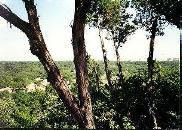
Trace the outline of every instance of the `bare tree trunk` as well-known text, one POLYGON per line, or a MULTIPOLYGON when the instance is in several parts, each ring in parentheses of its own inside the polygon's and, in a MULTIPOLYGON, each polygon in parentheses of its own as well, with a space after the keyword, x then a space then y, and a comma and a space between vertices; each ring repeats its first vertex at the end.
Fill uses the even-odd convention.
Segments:
POLYGON ((86 53, 86 49, 85 45, 84 36, 85 24, 86 14, 87 12, 85 7, 87 7, 89 3, 87 1, 81 0, 75 0, 75 10, 74 21, 72 29, 72 41, 74 56, 74 61, 76 72, 76 80, 78 88, 80 104, 79 105, 80 109, 83 111, 83 115, 84 119, 82 123, 83 124, 80 124, 81 127, 86 128, 92 129, 95 128, 95 127, 92 110, 91 97, 89 91, 89 84, 87 66, 86 53))
POLYGON ((99 35, 102 49, 104 62, 106 75, 107 80, 108 84, 110 90, 112 90, 111 74, 111 71, 109 70, 108 63, 107 55, 104 43, 104 41, 101 35, 101 29, 99 28, 98 27, 99 31, 99 35))
POLYGON ((117 63, 118 71, 119 75, 118 73, 119 83, 119 85, 123 85, 123 80, 122 67, 120 59, 120 55, 118 51, 119 47, 118 44, 117 46, 115 41, 114 43, 115 51, 117 59, 117 63))
MULTIPOLYGON (((34 55, 36 55, 44 67, 46 71, 48 76, 48 80, 55 89, 60 97, 67 108, 71 113, 80 126, 80 127, 87 128, 94 128, 93 120, 91 110, 91 103, 89 94, 87 90, 89 88, 82 88, 84 89, 79 91, 79 92, 84 91, 81 93, 84 93, 88 98, 84 99, 86 100, 81 99, 84 105, 88 105, 81 108, 76 98, 69 89, 63 77, 60 73, 58 68, 52 58, 47 48, 42 35, 39 24, 39 20, 37 16, 37 10, 33 0, 27 1, 29 0, 23 2, 25 2, 25 7, 27 11, 29 23, 19 18, 16 14, 12 13, 10 9, 5 6, 1 5, 0 6, 0 16, 4 18, 6 20, 25 33, 29 40, 31 53, 34 55), (89 124, 91 121, 92 125, 89 124)), ((81 72, 83 71, 81 68, 81 72)))

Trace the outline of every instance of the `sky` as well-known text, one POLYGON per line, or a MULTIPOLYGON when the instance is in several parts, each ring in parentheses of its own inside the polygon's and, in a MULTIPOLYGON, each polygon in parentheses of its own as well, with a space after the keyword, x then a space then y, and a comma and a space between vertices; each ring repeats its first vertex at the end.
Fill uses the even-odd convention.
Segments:
MULTIPOLYGON (((70 25, 73 21, 74 11, 74 0, 36 0, 41 29, 47 46, 54 60, 73 60, 73 51, 71 43, 71 29, 70 25)), ((0 18, 0 61, 31 61, 38 60, 37 57, 32 55, 29 49, 29 45, 27 37, 18 29, 15 27, 10 28, 9 23, 2 18, 0 18)), ((154 59, 159 60, 166 60, 169 58, 179 58, 180 50, 180 31, 175 27, 170 25, 164 30, 165 34, 164 36, 157 36, 155 42, 154 55, 154 59)), ((127 41, 119 50, 121 56, 121 60, 126 61, 137 61, 139 60, 146 61, 148 56, 149 44, 150 41, 145 38, 147 33, 143 30, 137 30, 133 35, 129 37, 127 41)), ((88 54, 96 60, 102 60, 102 54, 100 42, 97 29, 86 27, 85 32, 85 40, 88 54)), ((22 0, 0 0, 0 2, 5 4, 16 14, 21 18, 27 22, 27 16, 22 0)), ((113 42, 105 40, 106 47, 109 60, 117 60, 114 52, 113 42)))

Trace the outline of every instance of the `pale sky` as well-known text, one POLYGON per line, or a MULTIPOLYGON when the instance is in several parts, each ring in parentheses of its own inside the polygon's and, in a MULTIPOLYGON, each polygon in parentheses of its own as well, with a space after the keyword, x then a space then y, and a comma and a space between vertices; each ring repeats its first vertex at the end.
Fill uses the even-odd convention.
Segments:
MULTIPOLYGON (((54 60, 73 60, 73 52, 71 42, 71 30, 70 26, 69 26, 73 19, 74 13, 74 0, 36 0, 38 12, 38 14, 40 17, 40 23, 44 38, 47 46, 54 60)), ((30 53, 29 48, 28 40, 24 34, 21 31, 14 27, 10 29, 9 25, 4 19, 0 18, 0 61, 25 61, 37 60, 37 58, 30 53)), ((180 34, 179 30, 173 26, 168 26, 164 31, 165 35, 161 37, 156 37, 154 53, 154 59, 161 60, 165 60, 168 58, 179 58, 180 50, 179 48, 180 34)), ((143 30, 137 30, 134 35, 130 36, 127 42, 120 48, 121 60, 141 60, 146 61, 148 56, 149 44, 149 40, 146 40, 146 32, 143 30)), ((87 52, 96 60, 102 60, 102 53, 97 30, 92 28, 90 30, 86 26, 85 35, 85 39, 87 48, 87 52)), ((27 20, 27 16, 22 0, 0 0, 3 3, 7 4, 10 9, 20 17, 25 20, 27 20)), ((105 41, 109 60, 116 60, 114 49, 112 41, 105 41)))

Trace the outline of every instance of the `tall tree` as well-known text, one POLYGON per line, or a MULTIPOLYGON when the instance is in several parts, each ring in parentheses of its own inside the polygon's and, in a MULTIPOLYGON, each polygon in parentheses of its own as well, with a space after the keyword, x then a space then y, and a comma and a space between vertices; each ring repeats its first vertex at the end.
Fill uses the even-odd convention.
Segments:
MULTIPOLYGON (((117 61, 118 71, 118 77, 119 81, 118 82, 120 86, 122 86, 124 81, 123 78, 122 68, 122 64, 120 58, 119 48, 123 46, 123 45, 127 40, 128 36, 132 34, 136 29, 132 24, 134 23, 130 23, 132 17, 133 16, 126 12, 126 11, 129 6, 129 4, 127 0, 122 0, 124 1, 120 1, 119 7, 117 7, 119 12, 118 11, 118 15, 113 14, 111 18, 112 21, 108 24, 111 24, 108 29, 111 35, 110 35, 112 40, 114 44, 116 57, 117 61)), ((115 10, 114 8, 113 13, 115 13, 114 10, 115 10)))
MULTIPOLYGON (((122 69, 122 65, 120 59, 119 49, 122 45, 122 44, 126 42, 127 38, 134 30, 134 26, 132 26, 129 22, 131 15, 129 15, 126 11, 127 8, 129 4, 128 0, 98 0, 93 4, 90 18, 90 25, 95 27, 99 28, 100 32, 102 31, 100 30, 106 30, 108 34, 107 33, 106 37, 108 40, 112 40, 114 44, 116 56, 117 61, 118 71, 119 84, 122 84, 123 80, 122 69)), ((103 52, 103 57, 106 57, 105 49, 102 48, 103 52)), ((104 47, 103 40, 101 40, 102 47, 104 47)), ((107 66, 107 62, 105 62, 105 66, 107 66)), ((108 75, 107 77, 112 77, 108 75)), ((106 70, 106 74, 107 76, 107 72, 106 70)))
MULTIPOLYGON (((80 104, 76 103, 79 101, 76 98, 69 89, 64 79, 62 74, 60 74, 59 70, 52 58, 46 46, 40 27, 39 23, 39 19, 37 15, 37 10, 33 0, 23 0, 27 12, 28 18, 28 22, 24 21, 21 19, 15 14, 6 6, 1 4, 0 7, 0 16, 19 29, 24 32, 29 40, 30 48, 32 54, 38 57, 38 58, 44 67, 46 71, 48 76, 47 78, 57 92, 60 97, 65 105, 78 123, 80 127, 85 128, 94 128, 94 124, 92 116, 91 107, 89 96, 89 92, 86 90, 89 88, 79 88, 79 93, 83 94, 87 94, 88 98, 84 99, 80 98, 81 102, 80 104), (84 104, 81 108, 81 103, 84 104), (91 113, 91 117, 89 114, 87 113, 91 113), (92 122, 92 124, 88 123, 92 122)), ((79 30, 79 26, 73 25, 76 26, 79 30)), ((78 9, 77 4, 76 9, 77 10, 78 9)), ((79 69, 76 70, 79 71, 79 69)))
POLYGON ((143 28, 143 27, 150 33, 149 38, 150 38, 149 51, 149 55, 147 61, 148 72, 147 85, 146 84, 147 90, 147 97, 146 97, 148 104, 149 113, 151 116, 153 120, 153 127, 154 129, 159 128, 158 126, 156 110, 154 99, 155 87, 153 82, 153 78, 154 60, 153 60, 155 37, 158 35, 162 35, 164 34, 162 30, 165 23, 166 23, 162 16, 154 11, 154 9, 150 8, 150 4, 148 1, 142 0, 134 0, 132 1, 137 11, 137 14, 135 20, 136 24, 143 28))
POLYGON ((96 27, 98 29, 99 33, 99 35, 101 46, 104 62, 105 71, 106 75, 107 82, 110 90, 112 90, 111 72, 111 70, 109 68, 109 61, 107 57, 107 51, 105 47, 105 44, 104 39, 102 35, 104 35, 103 31, 106 29, 106 23, 109 18, 109 14, 108 9, 110 4, 112 4, 112 1, 110 0, 93 0, 91 4, 91 6, 89 10, 89 14, 87 16, 87 23, 92 27, 96 27))
POLYGON ((149 55, 147 60, 148 64, 148 82, 151 83, 153 79, 153 74, 154 62, 153 58, 154 48, 154 43, 157 30, 158 23, 158 19, 156 18, 155 17, 152 23, 151 32, 150 42, 149 49, 149 55))
MULTIPOLYGON (((162 34, 164 32, 159 32, 162 30, 160 30, 161 25, 165 23, 166 21, 172 24, 177 26, 179 29, 180 25, 180 19, 182 18, 182 14, 181 10, 182 6, 182 1, 180 0, 156 0, 158 1, 150 0, 132 0, 135 5, 139 11, 140 17, 142 19, 146 19, 147 22, 144 22, 148 24, 149 23, 147 20, 148 19, 152 22, 152 26, 153 27, 146 29, 150 31, 152 35, 151 36, 151 42, 149 43, 152 43, 152 39, 156 39, 154 38, 156 37, 152 36, 156 30, 156 36, 158 32, 158 34, 162 34), (157 18, 158 20, 158 21, 156 20, 157 18), (159 24, 160 22, 160 26, 159 24), (157 25, 158 23, 158 27, 157 25), (157 28, 154 28, 155 27, 157 28)), ((152 72, 149 72, 149 77, 148 75, 149 80, 150 80, 152 76, 152 72)), ((151 59, 153 52, 149 53, 149 58, 147 59, 151 59)), ((148 65, 149 69, 152 65, 148 65)), ((154 49, 150 49, 151 51, 154 49)), ((152 47, 151 45, 150 47, 152 47)))
POLYGON ((162 30, 163 30, 163 27, 166 22, 164 21, 162 16, 154 11, 154 9, 150 8, 150 3, 148 1, 142 0, 132 0, 133 4, 135 7, 137 11, 137 14, 135 20, 134 20, 136 24, 140 26, 141 28, 145 28, 147 32, 149 32, 150 33, 148 38, 150 38, 149 51, 149 55, 147 60, 148 64, 148 83, 150 83, 152 82, 153 72, 154 62, 153 58, 154 50, 154 46, 155 36, 162 35, 164 34, 162 30))
POLYGON ((121 65, 119 50, 120 45, 121 47, 121 43, 122 39, 124 41, 125 38, 123 33, 125 29, 124 24, 126 24, 126 20, 128 20, 129 15, 125 13, 126 9, 127 1, 123 0, 119 0, 115 1, 110 1, 112 2, 108 5, 107 6, 106 10, 105 8, 106 16, 107 16, 105 20, 104 28, 108 31, 110 35, 109 36, 112 41, 113 41, 115 50, 116 58, 117 62, 116 62, 118 69, 118 82, 121 87, 122 83, 123 85, 122 63, 121 65), (124 17, 125 19, 125 20, 123 19, 124 17), (120 36, 122 35, 123 37, 120 36))
MULTIPOLYGON (((181 12, 182 6, 182 0, 158 0, 156 1, 152 0, 148 0, 148 1, 150 4, 150 8, 151 8, 157 13, 165 17, 163 18, 170 23, 174 25, 178 28, 180 29, 180 75, 182 75, 182 40, 181 42, 182 37, 181 32, 182 34, 182 10, 181 12)), ((182 84, 182 80, 180 77, 180 84, 182 84)), ((181 108, 180 104, 182 103, 179 103, 179 108, 181 108)), ((181 96, 180 94, 179 96, 181 96)), ((181 113, 180 115, 182 115, 181 113)), ((180 93, 181 95, 181 92, 180 93)))

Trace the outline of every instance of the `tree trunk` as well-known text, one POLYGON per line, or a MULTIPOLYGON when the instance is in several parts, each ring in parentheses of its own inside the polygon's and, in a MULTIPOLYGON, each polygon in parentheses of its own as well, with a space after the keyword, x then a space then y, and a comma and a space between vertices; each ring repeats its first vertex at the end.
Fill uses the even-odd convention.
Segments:
POLYGON ((25 2, 25 6, 28 14, 28 17, 30 25, 29 32, 27 33, 26 34, 29 39, 31 53, 34 55, 36 55, 44 67, 44 68, 46 71, 48 76, 48 80, 56 90, 58 94, 64 103, 65 105, 78 122, 79 124, 81 119, 82 120, 83 120, 82 113, 79 108, 75 97, 71 92, 68 87, 63 77, 60 73, 58 68, 54 62, 47 48, 45 43, 40 29, 39 22, 37 15, 37 11, 35 6, 33 2, 25 2))
POLYGON ((108 63, 107 55, 104 43, 104 41, 101 35, 101 30, 102 29, 98 28, 99 30, 99 34, 101 45, 102 50, 103 54, 104 63, 105 67, 106 76, 108 84, 110 90, 112 90, 111 74, 111 71, 109 70, 108 63))
POLYGON ((114 43, 115 51, 117 59, 118 75, 119 83, 120 86, 124 85, 123 84, 123 80, 122 67, 120 59, 120 55, 118 51, 119 47, 118 44, 117 46, 115 41, 114 43))
POLYGON ((80 127, 85 128, 91 129, 95 128, 95 127, 92 110, 91 97, 89 92, 89 88, 88 73, 87 69, 86 50, 84 38, 85 23, 86 15, 86 8, 82 5, 89 4, 84 2, 86 1, 76 0, 75 1, 75 10, 74 21, 72 29, 72 41, 74 56, 74 61, 76 72, 76 80, 78 88, 79 97, 80 105, 79 103, 79 108, 83 111, 83 115, 84 119, 80 125, 80 127))
POLYGON ((157 119, 156 116, 156 112, 155 112, 157 108, 155 106, 154 97, 155 91, 155 87, 153 83, 153 72, 154 62, 153 58, 154 46, 154 42, 157 30, 157 25, 158 27, 157 21, 158 23, 158 18, 156 17, 153 22, 152 25, 151 30, 152 36, 151 34, 150 47, 149 51, 148 64, 148 79, 147 90, 148 96, 147 96, 149 111, 149 113, 152 117, 154 125, 153 129, 157 129, 161 127, 158 127, 157 119))
POLYGON ((152 32, 150 33, 152 33, 150 41, 149 54, 148 61, 147 59, 148 63, 148 82, 151 83, 153 79, 153 72, 154 62, 153 58, 154 46, 154 42, 157 30, 157 18, 153 21, 152 25, 152 29, 151 27, 152 32))
MULTIPOLYGON (((73 116, 80 126, 80 127, 87 128, 94 128, 92 114, 90 97, 88 91, 88 86, 87 88, 83 88, 83 90, 79 89, 82 93, 84 93, 87 98, 82 100, 83 104, 88 106, 81 107, 79 106, 81 105, 76 103, 78 102, 76 98, 69 89, 63 77, 60 73, 58 68, 52 58, 47 48, 42 35, 39 24, 39 20, 37 16, 37 10, 33 0, 29 1, 24 1, 25 3, 25 7, 27 11, 29 23, 21 19, 15 14, 10 11, 10 9, 5 6, 1 5, 0 6, 0 16, 4 18, 6 20, 25 33, 29 40, 31 53, 34 55, 36 55, 44 67, 46 71, 48 76, 48 80, 55 89, 62 100, 64 104, 73 116), (91 121, 92 125, 89 124, 91 121)), ((88 85, 86 81, 84 83, 88 85)), ((82 70, 82 68, 80 72, 84 71, 82 70)))

